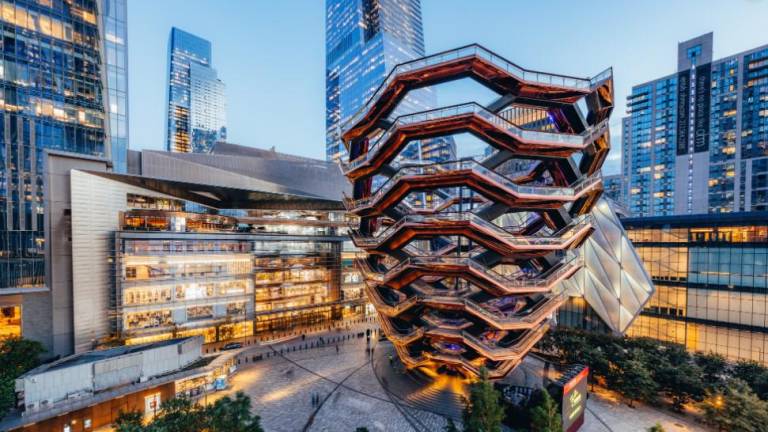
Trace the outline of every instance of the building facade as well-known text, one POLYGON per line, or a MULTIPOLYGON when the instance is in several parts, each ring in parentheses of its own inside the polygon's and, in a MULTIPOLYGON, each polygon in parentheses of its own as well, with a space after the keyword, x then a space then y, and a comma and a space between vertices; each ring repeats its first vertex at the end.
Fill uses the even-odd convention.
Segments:
POLYGON ((48 263, 54 315, 21 315, 24 336, 41 341, 52 353, 64 355, 114 343, 136 344, 187 336, 202 336, 206 343, 294 330, 328 323, 364 312, 360 275, 343 262, 349 259, 348 220, 338 196, 347 188, 336 164, 219 142, 212 153, 129 152, 128 176, 109 170, 107 160, 52 152, 47 153, 46 185, 70 185, 52 189, 47 223, 50 227, 48 263))
POLYGON ((622 204, 624 201, 624 189, 625 187, 624 176, 620 174, 614 175, 603 175, 604 191, 604 195, 609 198, 618 203, 622 204))
POLYGON ((212 55, 211 42, 177 28, 172 28, 169 40, 168 57, 167 120, 166 149, 172 152, 182 152, 209 153, 216 141, 226 141, 226 115, 225 84, 218 78, 216 70, 212 66, 212 55))
POLYGON ((709 33, 678 44, 677 73, 634 86, 628 100, 628 116, 623 120, 624 174, 628 180, 626 204, 633 216, 654 216, 768 210, 768 94, 768 44, 719 59, 713 59, 713 34, 709 33))
MULTIPOLYGON (((341 128, 371 97, 393 68, 399 64, 422 57, 425 53, 420 0, 327 0, 326 5, 326 159, 336 161, 346 158, 347 153, 340 137, 341 128)), ((426 141, 423 148, 417 142, 403 155, 407 158, 435 161, 449 160, 456 154, 453 139, 426 141)), ((425 89, 411 93, 398 108, 398 113, 404 114, 428 110, 436 106, 436 98, 433 89, 425 89)))
POLYGON ((124 61, 126 57, 125 42, 125 1, 116 0, 102 1, 75 0, 70 2, 21 0, 2 3, 1 23, 4 33, 2 57, 3 67, 0 76, 0 222, 0 307, 2 318, 2 334, 20 334, 23 309, 46 318, 51 315, 50 286, 46 283, 44 215, 46 196, 44 181, 44 154, 47 148, 110 160, 119 166, 126 142, 120 141, 118 124, 116 148, 111 150, 109 136, 109 119, 105 108, 117 99, 116 116, 124 112, 125 94, 110 100, 106 97, 112 87, 118 91, 125 82, 124 61))
POLYGON ((114 347, 72 355, 45 364, 27 372, 16 380, 16 395, 19 409, 11 412, 0 421, 0 428, 5 431, 32 432, 62 431, 67 432, 98 430, 110 427, 123 412, 137 412, 145 422, 156 416, 161 404, 174 397, 192 398, 213 393, 223 388, 239 362, 236 351, 222 352, 214 356, 203 357, 203 337, 192 337, 166 340, 148 344, 114 347))
POLYGON ((116 172, 125 173, 127 169, 127 153, 129 145, 128 62, 127 27, 127 0, 101 0, 101 27, 103 35, 103 72, 105 76, 105 87, 104 91, 105 107, 113 168, 116 172))
MULTIPOLYGON (((686 215, 644 218, 626 218, 621 221, 656 288, 655 293, 629 328, 627 335, 650 338, 683 345, 691 351, 720 353, 731 360, 754 360, 768 365, 768 320, 768 212, 747 212, 735 214, 705 215, 686 215)), ((582 300, 574 299, 560 312, 560 324, 607 332, 606 326, 582 300)))

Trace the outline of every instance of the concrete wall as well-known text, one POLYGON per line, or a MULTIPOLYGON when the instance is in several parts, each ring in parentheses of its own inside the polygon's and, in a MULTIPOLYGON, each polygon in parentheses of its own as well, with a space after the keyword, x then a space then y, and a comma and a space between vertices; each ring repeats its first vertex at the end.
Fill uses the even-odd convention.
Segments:
POLYGON ((93 383, 92 364, 89 363, 79 365, 46 371, 42 373, 33 375, 17 381, 16 388, 24 391, 24 401, 28 408, 31 404, 40 403, 47 400, 53 403, 67 398, 67 396, 77 392, 91 392, 93 383), (19 381, 23 381, 20 387, 19 381))
POLYGON ((71 183, 72 227, 72 276, 74 307, 74 352, 84 352, 92 349, 97 341, 110 335, 109 311, 110 305, 110 294, 115 282, 112 278, 114 261, 113 234, 120 226, 119 216, 121 211, 127 210, 127 193, 133 193, 148 196, 171 198, 169 196, 153 192, 82 171, 72 171, 70 178, 71 183))
POLYGON ((48 151, 45 155, 44 180, 45 184, 46 256, 46 284, 50 290, 48 305, 44 307, 42 298, 37 300, 34 307, 25 307, 36 314, 31 316, 27 311, 23 311, 24 328, 29 321, 33 323, 34 329, 25 329, 25 336, 39 340, 40 334, 46 335, 46 341, 41 340, 52 355, 66 356, 74 352, 73 306, 74 302, 72 284, 72 237, 70 213, 71 205, 70 171, 74 169, 84 169, 103 172, 107 171, 107 160, 79 155, 48 151), (40 309, 46 307, 45 313, 40 309))
POLYGON ((24 392, 24 402, 27 406, 47 400, 53 403, 63 400, 73 393, 82 392, 93 393, 127 384, 139 382, 142 377, 149 378, 162 375, 182 369, 201 357, 203 337, 194 337, 184 342, 161 346, 98 360, 57 368, 54 363, 50 369, 43 368, 38 373, 34 370, 16 380, 16 390, 24 392))
POLYGON ((93 364, 93 382, 94 390, 98 391, 125 384, 138 381, 142 374, 143 358, 142 353, 133 353, 115 358, 99 361, 93 364))

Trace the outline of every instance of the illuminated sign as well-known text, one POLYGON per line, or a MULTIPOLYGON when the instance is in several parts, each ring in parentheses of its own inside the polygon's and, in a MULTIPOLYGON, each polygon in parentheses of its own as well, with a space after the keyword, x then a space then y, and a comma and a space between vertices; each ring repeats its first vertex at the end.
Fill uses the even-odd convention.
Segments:
POLYGON ((562 416, 563 430, 567 432, 577 431, 584 421, 584 412, 586 407, 587 393, 587 380, 590 369, 586 367, 563 386, 562 403, 562 416))

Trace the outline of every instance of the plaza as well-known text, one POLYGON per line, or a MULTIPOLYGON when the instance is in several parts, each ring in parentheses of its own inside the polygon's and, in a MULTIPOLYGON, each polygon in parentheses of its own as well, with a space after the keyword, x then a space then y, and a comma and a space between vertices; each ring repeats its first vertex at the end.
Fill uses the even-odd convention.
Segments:
MULTIPOLYGON (((375 333, 377 329, 374 323, 370 322, 339 330, 309 335, 303 340, 298 336, 280 343, 246 349, 239 355, 241 361, 226 390, 202 397, 201 403, 211 403, 218 398, 243 390, 251 398, 253 411, 261 417, 262 428, 271 432, 316 431, 353 431, 359 427, 365 427, 370 431, 394 431, 413 432, 442 430, 448 419, 423 408, 431 395, 425 395, 421 401, 406 402, 386 390, 374 371, 376 351, 386 349, 387 342, 379 343, 374 335, 368 343, 366 336, 357 337, 368 329, 375 333), (368 347, 373 347, 373 356, 366 351, 368 347), (313 398, 319 398, 319 403, 313 403, 313 398), (261 355, 261 360, 251 361, 261 355)), ((610 396, 599 393, 590 393, 584 426, 581 430, 586 432, 643 431, 659 421, 667 431, 680 432, 707 431, 692 419, 674 415, 669 412, 642 405, 631 408, 610 396)), ((528 369, 526 361, 519 369, 528 369)))

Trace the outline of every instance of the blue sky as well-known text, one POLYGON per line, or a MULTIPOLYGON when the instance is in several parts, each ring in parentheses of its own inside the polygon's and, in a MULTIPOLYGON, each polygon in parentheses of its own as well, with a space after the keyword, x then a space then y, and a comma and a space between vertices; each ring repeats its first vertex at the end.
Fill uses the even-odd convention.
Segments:
MULTIPOLYGON (((228 142, 263 148, 275 146, 279 151, 324 159, 324 0, 129 0, 129 56, 130 148, 135 149, 164 149, 165 94, 168 34, 173 25, 213 41, 213 64, 227 87, 228 142)), ((768 0, 692 0, 594 1, 552 0, 548 1, 496 0, 422 0, 427 54, 477 42, 525 67, 579 76, 594 75, 610 65, 614 67, 617 103, 611 127, 618 138, 626 97, 632 86, 675 71, 677 42, 714 30, 714 56, 719 58, 768 43, 768 0)), ((605 172, 619 172, 619 142, 616 138, 605 172)))

